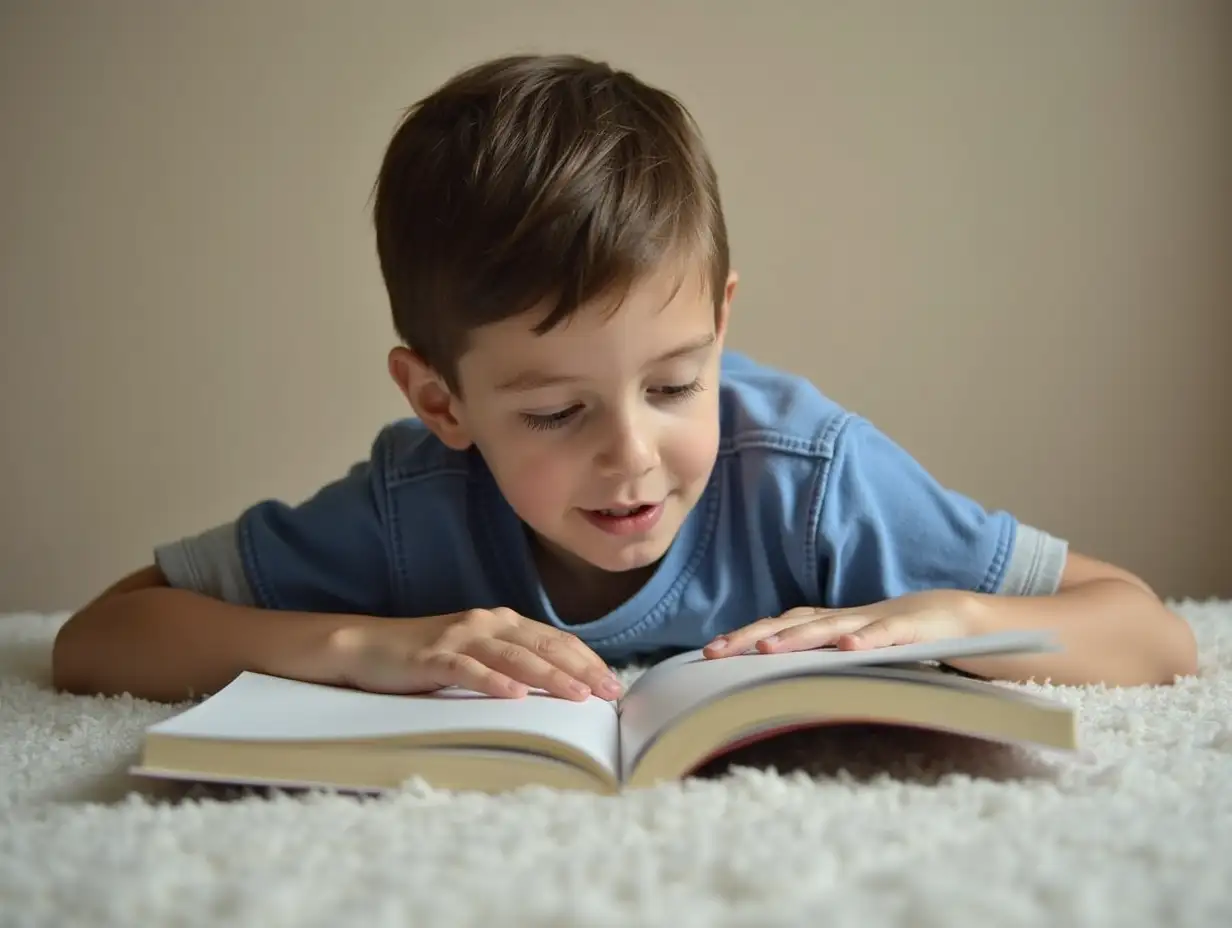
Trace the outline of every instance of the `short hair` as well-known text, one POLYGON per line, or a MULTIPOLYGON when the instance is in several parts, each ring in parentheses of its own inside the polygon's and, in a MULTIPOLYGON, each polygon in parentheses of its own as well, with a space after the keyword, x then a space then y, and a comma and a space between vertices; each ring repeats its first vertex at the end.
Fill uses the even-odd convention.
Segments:
POLYGON ((374 188, 374 220, 379 261, 398 336, 457 391, 457 364, 472 329, 547 305, 550 309, 535 331, 547 332, 592 300, 624 290, 671 259, 702 263, 706 289, 719 309, 729 268, 729 248, 716 174, 693 117, 675 96, 601 62, 574 55, 513 55, 484 62, 461 72, 407 110, 386 151, 374 188))

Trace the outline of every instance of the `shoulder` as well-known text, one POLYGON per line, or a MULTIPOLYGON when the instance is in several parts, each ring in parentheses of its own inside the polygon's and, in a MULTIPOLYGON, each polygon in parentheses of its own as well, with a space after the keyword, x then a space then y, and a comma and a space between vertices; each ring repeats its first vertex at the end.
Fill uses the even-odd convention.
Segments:
MULTIPOLYGON (((420 419, 407 418, 390 422, 379 428, 367 449, 367 454, 357 459, 294 509, 297 515, 313 513, 320 519, 341 522, 353 520, 376 526, 397 518, 397 509, 406 507, 406 499, 424 495, 442 500, 454 495, 446 487, 451 484, 462 491, 476 466, 474 455, 449 449, 420 419)), ((284 500, 269 498, 245 511, 241 526, 270 512, 280 514, 292 511, 284 500)))
POLYGON ((1020 525, 1010 513, 989 508, 938 481, 917 459, 867 419, 829 399, 805 379, 733 355, 724 359, 721 444, 718 468, 732 536, 746 540, 785 576, 791 576, 812 601, 840 607, 876 601, 922 589, 950 587, 982 591, 1049 589, 1062 559, 1063 545, 1020 525))
POLYGON ((310 611, 350 611, 368 614, 393 614, 404 606, 409 588, 422 588, 424 576, 466 560, 471 549, 466 534, 477 466, 475 456, 448 448, 420 420, 408 419, 385 424, 370 443, 369 452, 300 503, 268 498, 244 510, 236 520, 238 552, 259 605, 310 611))
POLYGON ((774 582, 751 580, 750 585, 777 588, 787 581, 796 591, 783 606, 817 601, 820 594, 816 563, 816 528, 827 491, 827 481, 841 442, 855 417, 802 376, 755 362, 742 354, 725 353, 721 371, 720 438, 715 481, 723 509, 717 530, 729 539, 715 546, 715 556, 740 562, 740 551, 759 551, 758 571, 768 571, 774 582))
POLYGON ((852 414, 824 394, 808 378, 755 362, 742 354, 726 352, 722 360, 720 410, 720 456, 740 455, 752 451, 776 452, 806 459, 824 459, 832 456, 840 435, 853 418, 852 414))
POLYGON ((390 422, 379 430, 372 443, 368 462, 359 466, 369 466, 381 483, 390 488, 425 481, 467 477, 473 471, 476 461, 473 453, 455 450, 447 446, 420 419, 408 418, 390 422))
POLYGON ((396 518, 399 510, 417 506, 425 518, 454 518, 479 495, 486 500, 492 479, 484 460, 476 449, 458 450, 449 447, 419 419, 407 418, 386 423, 375 435, 367 457, 354 465, 347 479, 362 479, 375 496, 376 507, 383 518, 396 518))

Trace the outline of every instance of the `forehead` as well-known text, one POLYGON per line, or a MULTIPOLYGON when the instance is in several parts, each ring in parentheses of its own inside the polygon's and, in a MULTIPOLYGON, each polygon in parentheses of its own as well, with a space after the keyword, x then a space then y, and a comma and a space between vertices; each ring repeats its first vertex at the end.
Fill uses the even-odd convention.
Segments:
POLYGON ((625 294, 587 306, 542 335, 534 331, 544 314, 535 312, 482 327, 471 334, 469 349, 460 360, 459 371, 465 381, 490 387, 519 379, 528 380, 541 373, 564 370, 575 376, 593 377, 640 368, 655 358, 685 343, 694 343, 715 330, 714 304, 709 296, 705 275, 692 268, 682 272, 676 267, 638 281, 625 294))

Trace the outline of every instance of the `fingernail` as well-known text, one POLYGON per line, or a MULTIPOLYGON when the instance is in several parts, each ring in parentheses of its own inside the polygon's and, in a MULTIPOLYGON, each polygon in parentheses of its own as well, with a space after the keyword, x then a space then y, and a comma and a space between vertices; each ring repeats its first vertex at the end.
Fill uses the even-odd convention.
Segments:
POLYGON ((579 696, 586 696, 590 695, 590 688, 580 682, 574 681, 569 684, 569 690, 573 693, 579 696))
POLYGON ((726 649, 729 643, 727 638, 721 636, 717 638, 710 644, 709 649, 715 651, 721 651, 726 649))

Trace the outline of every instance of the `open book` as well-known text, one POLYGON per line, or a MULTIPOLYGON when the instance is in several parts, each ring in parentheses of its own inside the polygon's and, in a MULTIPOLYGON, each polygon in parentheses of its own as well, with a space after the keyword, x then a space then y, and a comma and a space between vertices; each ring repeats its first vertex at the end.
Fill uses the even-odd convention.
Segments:
POLYGON ((991 740, 1069 751, 1077 748, 1076 718, 1069 707, 1002 684, 957 675, 932 662, 967 656, 1056 650, 1048 635, 1013 632, 860 651, 827 648, 775 655, 753 653, 710 660, 695 651, 677 655, 645 671, 616 702, 593 697, 577 703, 535 691, 520 699, 500 699, 456 688, 415 696, 378 694, 245 672, 216 694, 147 730, 142 757, 132 771, 145 776, 367 792, 394 788, 415 776, 437 787, 497 792, 529 784, 608 793, 684 778, 714 758, 754 741, 801 727, 859 722, 934 728, 991 740))

